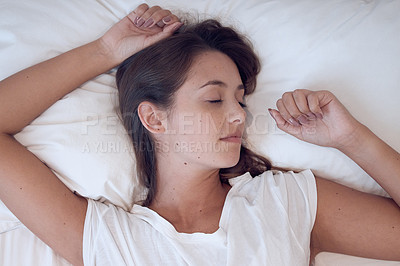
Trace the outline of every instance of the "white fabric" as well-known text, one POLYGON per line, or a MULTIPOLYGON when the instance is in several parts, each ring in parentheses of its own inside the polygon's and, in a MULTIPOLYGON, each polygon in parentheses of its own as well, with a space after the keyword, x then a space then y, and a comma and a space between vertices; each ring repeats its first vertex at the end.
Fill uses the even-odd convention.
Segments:
POLYGON ((0 266, 48 266, 50 265, 55 266, 73 266, 70 263, 56 253, 42 241, 31 233, 24 225, 21 224, 7 232, 0 233, 0 266))
MULTIPOLYGON (((262 60, 263 69, 259 76, 256 93, 248 99, 250 125, 248 133, 251 142, 255 148, 268 156, 276 165, 296 169, 311 168, 316 175, 334 180, 360 190, 383 195, 384 191, 359 167, 338 151, 300 142, 277 129, 266 111, 284 91, 297 88, 326 89, 332 90, 352 113, 393 147, 400 151, 400 116, 399 107, 400 91, 398 87, 400 83, 400 34, 400 1, 372 0, 287 0, 283 1, 265 0, 203 0, 199 1, 179 0, 149 0, 148 3, 219 16, 223 22, 232 23, 249 36, 262 60)), ((77 90, 62 99, 16 136, 33 153, 48 164, 67 186, 85 196, 113 203, 127 210, 132 207, 134 200, 141 197, 135 174, 135 162, 130 150, 130 145, 115 112, 114 70, 82 85, 77 90)), ((22 69, 99 37, 108 28, 143 1, 137 0, 37 0, 33 1, 17 0, 2 0, 0 4, 0 80, 22 69)), ((31 234, 23 234, 16 238, 8 237, 13 229, 18 230, 19 221, 0 203, 0 240, 7 238, 4 244, 17 249, 23 243, 33 243, 31 234)), ((0 249, 0 257, 4 265, 34 265, 35 257, 13 256, 0 249)), ((38 258, 44 254, 37 252, 38 258)))
POLYGON ((135 204, 130 213, 116 207, 90 200, 86 217, 84 235, 84 261, 86 265, 229 265, 288 265, 308 266, 310 253, 310 236, 316 215, 317 199, 315 179, 310 170, 296 174, 292 172, 273 174, 270 170, 254 178, 248 173, 230 180, 232 187, 227 196, 219 223, 219 229, 213 234, 196 233, 190 234, 177 232, 169 222, 150 209, 135 204))

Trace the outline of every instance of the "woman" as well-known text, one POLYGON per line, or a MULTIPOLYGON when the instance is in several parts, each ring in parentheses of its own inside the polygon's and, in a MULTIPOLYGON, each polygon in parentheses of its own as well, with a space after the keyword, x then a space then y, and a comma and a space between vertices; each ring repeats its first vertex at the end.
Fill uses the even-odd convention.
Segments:
POLYGON ((234 32, 212 21, 181 29, 174 36, 169 37, 183 25, 168 10, 142 5, 113 27, 100 39, 20 72, 0 82, 0 198, 27 227, 57 252, 75 265, 92 264, 108 265, 195 264, 306 265, 317 252, 325 250, 381 259, 400 260, 400 163, 400 155, 352 117, 331 93, 324 91, 314 92, 303 90, 286 93, 277 103, 277 110, 269 110, 279 128, 303 140, 316 144, 337 148, 349 156, 387 190, 393 200, 365 194, 313 176, 310 171, 272 174, 268 161, 241 146, 246 114, 244 110, 244 95, 253 92, 259 67, 257 58, 243 39, 234 32), (150 191, 143 206, 135 205, 131 213, 80 197, 67 189, 46 166, 11 137, 56 101, 79 85, 128 59, 120 67, 117 77, 122 118, 133 141, 138 161, 138 174, 150 191), (258 177, 251 178, 247 170, 258 177))

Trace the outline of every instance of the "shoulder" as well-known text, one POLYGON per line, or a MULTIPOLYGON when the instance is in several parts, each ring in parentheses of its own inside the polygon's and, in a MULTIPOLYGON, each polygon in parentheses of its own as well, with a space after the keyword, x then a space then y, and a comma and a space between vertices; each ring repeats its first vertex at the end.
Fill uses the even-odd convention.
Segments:
POLYGON ((260 175, 253 178, 249 174, 231 183, 234 183, 230 192, 230 204, 236 208, 230 212, 239 214, 234 217, 245 217, 246 223, 250 223, 251 217, 257 217, 251 221, 261 222, 265 226, 257 232, 268 232, 267 238, 276 233, 278 239, 282 239, 282 243, 297 243, 301 250, 308 257, 308 248, 310 244, 310 236, 315 221, 317 206, 317 195, 314 174, 308 170, 297 173, 293 172, 267 171, 260 175))
POLYGON ((129 227, 133 224, 139 224, 140 220, 136 215, 129 211, 127 211, 122 208, 109 203, 103 203, 92 199, 88 199, 88 206, 86 215, 85 222, 84 230, 97 230, 101 228, 108 227, 112 227, 117 226, 117 228, 122 226, 129 227))
POLYGON ((314 217, 317 203, 317 193, 315 179, 313 174, 310 170, 306 170, 296 173, 292 171, 287 172, 275 171, 267 171, 260 175, 255 177, 253 177, 248 173, 230 180, 229 181, 232 186, 232 194, 244 197, 250 202, 260 201, 262 205, 278 203, 282 205, 287 209, 291 206, 299 206, 299 209, 309 209, 312 217, 314 217))
POLYGON ((310 170, 306 170, 296 173, 292 171, 285 172, 279 171, 274 171, 270 170, 265 172, 260 175, 253 177, 248 173, 231 179, 229 181, 230 185, 235 188, 239 190, 255 189, 268 190, 278 190, 282 192, 290 190, 299 190, 305 193, 314 192, 316 191, 316 187, 315 178, 313 174, 310 170))
POLYGON ((311 170, 304 170, 300 172, 286 171, 288 172, 277 171, 273 171, 272 178, 266 180, 269 184, 279 188, 283 191, 288 190, 298 190, 306 194, 312 192, 316 191, 316 186, 315 179, 314 175, 311 170))
POLYGON ((83 240, 83 252, 84 264, 91 265, 134 265, 132 255, 138 247, 137 238, 144 239, 149 227, 146 222, 139 218, 133 213, 125 210, 112 204, 104 203, 89 199, 84 227, 83 240))

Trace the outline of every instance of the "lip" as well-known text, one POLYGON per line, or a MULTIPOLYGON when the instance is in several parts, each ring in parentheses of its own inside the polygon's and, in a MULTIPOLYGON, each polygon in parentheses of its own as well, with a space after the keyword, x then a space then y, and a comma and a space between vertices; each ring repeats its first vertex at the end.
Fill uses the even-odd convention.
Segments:
POLYGON ((220 140, 222 141, 236 143, 240 143, 242 142, 242 138, 241 137, 237 137, 233 136, 231 137, 221 138, 220 140))
POLYGON ((241 143, 242 141, 242 132, 239 130, 237 130, 237 131, 231 134, 226 137, 219 139, 222 141, 237 143, 241 143))

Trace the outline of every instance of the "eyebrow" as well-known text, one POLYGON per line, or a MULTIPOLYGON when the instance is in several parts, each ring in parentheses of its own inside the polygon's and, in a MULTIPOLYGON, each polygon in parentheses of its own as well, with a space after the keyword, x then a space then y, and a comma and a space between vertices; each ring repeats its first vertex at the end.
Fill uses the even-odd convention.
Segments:
MULTIPOLYGON (((206 86, 215 85, 222 87, 228 87, 228 85, 222 81, 218 80, 210 80, 200 87, 198 88, 200 89, 206 87, 206 86)), ((242 90, 242 89, 244 90, 245 89, 243 84, 241 84, 237 86, 237 90, 242 90)))

